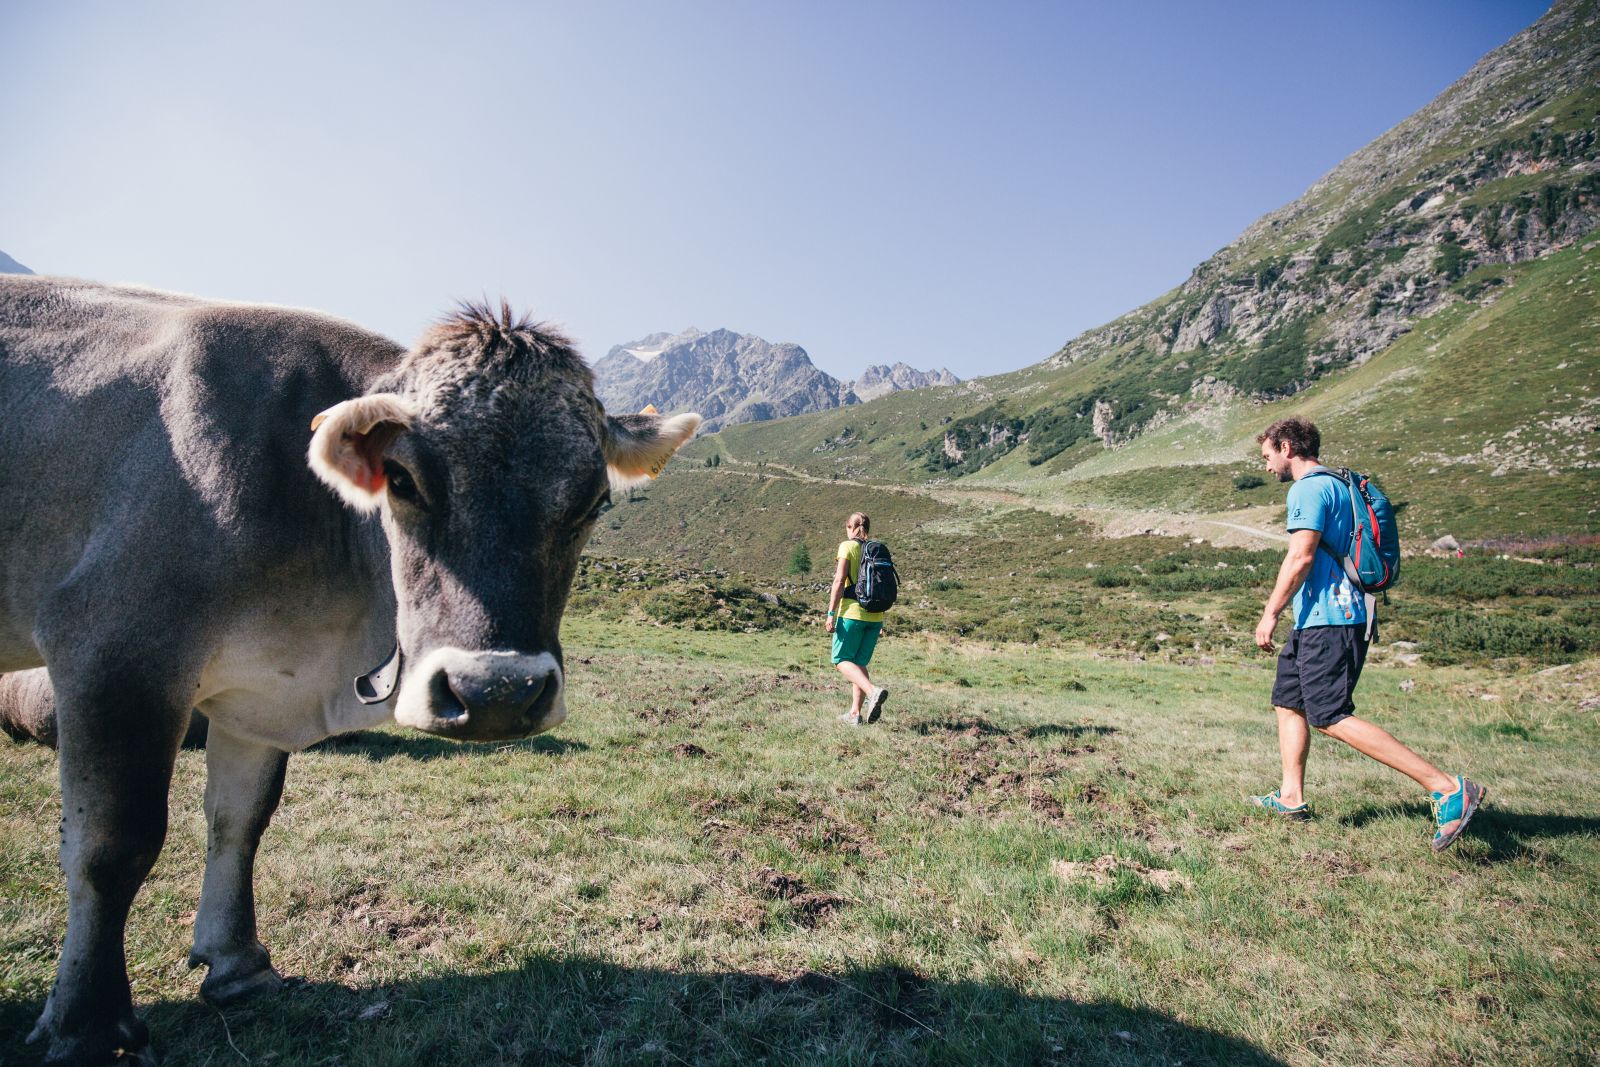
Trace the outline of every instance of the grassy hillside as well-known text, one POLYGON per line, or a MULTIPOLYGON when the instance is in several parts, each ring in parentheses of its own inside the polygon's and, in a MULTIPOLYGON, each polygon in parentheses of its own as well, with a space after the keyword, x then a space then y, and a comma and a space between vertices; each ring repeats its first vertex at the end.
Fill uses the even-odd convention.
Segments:
POLYGON ((1056 476, 1041 476, 1013 464, 975 479, 1057 500, 1089 502, 1128 499, 1176 510, 1219 510, 1255 502, 1268 490, 1233 491, 1233 478, 1256 469, 1254 436, 1269 421, 1292 413, 1310 416, 1324 429, 1324 459, 1377 472, 1393 498, 1408 505, 1401 515, 1402 533, 1416 548, 1445 532, 1473 538, 1600 532, 1600 437, 1600 298, 1600 241, 1592 243, 1498 271, 1495 297, 1482 305, 1461 299, 1443 309, 1362 366, 1329 376, 1295 397, 1264 405, 1235 400, 1208 405, 1115 450, 1102 451, 1056 476))
MULTIPOLYGON (((889 624, 891 633, 920 633, 992 644, 1021 642, 1043 648, 1119 650, 1188 661, 1220 652, 1249 652, 1252 632, 1281 560, 1281 548, 1222 549, 1187 538, 1155 534, 1107 540, 1090 524, 1017 503, 961 503, 920 494, 692 467, 672 470, 651 488, 607 512, 584 560, 573 602, 579 610, 614 620, 645 619, 659 625, 743 632, 775 628, 814 629, 824 608, 844 516, 866 508, 874 517, 874 532, 892 544, 903 590, 889 624), (815 566, 810 574, 789 573, 793 547, 803 542, 815 566)), ((1406 562, 1401 586, 1380 611, 1383 641, 1431 664, 1494 663, 1506 668, 1561 663, 1600 646, 1600 540, 1520 548, 1521 559, 1474 547, 1465 558, 1414 558, 1406 562)))
POLYGON ((1282 500, 1276 486, 1236 487, 1235 482, 1260 471, 1253 436, 1272 419, 1304 413, 1323 425, 1326 459, 1376 472, 1393 497, 1407 505, 1401 514, 1402 536, 1416 548, 1447 532, 1464 539, 1600 533, 1594 486, 1600 466, 1600 346, 1596 331, 1600 324, 1600 240, 1532 261, 1471 271, 1456 282, 1456 296, 1382 352, 1359 365, 1328 374, 1294 397, 1263 403, 1227 396, 1200 401, 1113 449, 1085 437, 1047 462, 1035 463, 1029 438, 957 480, 926 469, 925 456, 951 427, 1037 418, 1059 408, 1051 398, 1090 392, 1110 370, 1098 363, 1036 367, 955 387, 900 393, 861 407, 733 428, 694 443, 682 462, 686 467, 718 457, 722 471, 797 473, 824 481, 1003 489, 1057 510, 1082 505, 1145 507, 1178 512, 1226 512, 1282 500))

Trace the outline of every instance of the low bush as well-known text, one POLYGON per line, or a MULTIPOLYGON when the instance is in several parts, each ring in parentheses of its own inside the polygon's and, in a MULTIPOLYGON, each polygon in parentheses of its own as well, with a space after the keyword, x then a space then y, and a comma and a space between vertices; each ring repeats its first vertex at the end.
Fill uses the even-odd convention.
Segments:
POLYGON ((1437 616, 1428 630, 1429 636, 1424 649, 1427 660, 1437 664, 1451 664, 1483 659, 1520 658, 1541 662, 1561 662, 1585 647, 1593 647, 1598 634, 1590 633, 1586 635, 1557 620, 1506 614, 1480 615, 1463 611, 1452 611, 1437 616))

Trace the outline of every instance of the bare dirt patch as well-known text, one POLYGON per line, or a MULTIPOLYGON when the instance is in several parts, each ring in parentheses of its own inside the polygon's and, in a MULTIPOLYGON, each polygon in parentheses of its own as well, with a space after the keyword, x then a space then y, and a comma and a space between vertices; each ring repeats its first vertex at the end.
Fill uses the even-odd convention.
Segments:
POLYGON ((756 871, 751 880, 756 895, 772 900, 786 901, 790 906, 794 921, 799 925, 809 928, 815 927, 828 919, 848 902, 846 898, 834 894, 812 890, 799 876, 767 867, 756 871))
POLYGON ((885 855, 869 827, 846 816, 831 806, 788 794, 780 794, 762 800, 752 820, 736 822, 719 816, 728 815, 739 805, 725 801, 705 800, 693 804, 697 813, 710 816, 702 821, 702 834, 727 847, 741 846, 754 836, 768 842, 775 841, 795 852, 816 852, 841 856, 879 858, 885 855))
POLYGON ((1190 877, 1180 872, 1147 867, 1134 861, 1108 854, 1086 862, 1056 860, 1051 863, 1051 872, 1066 881, 1088 880, 1102 886, 1111 884, 1118 869, 1130 871, 1162 892, 1166 892, 1178 887, 1191 888, 1194 883, 1190 877))

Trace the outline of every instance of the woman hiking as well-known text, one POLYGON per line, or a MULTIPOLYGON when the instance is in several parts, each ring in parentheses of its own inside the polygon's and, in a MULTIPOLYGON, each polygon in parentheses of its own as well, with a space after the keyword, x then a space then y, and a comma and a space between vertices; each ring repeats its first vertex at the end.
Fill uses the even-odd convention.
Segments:
POLYGON ((864 718, 870 725, 878 720, 888 696, 887 688, 874 685, 867 671, 887 612, 868 612, 853 598, 843 599, 846 586, 854 587, 859 577, 863 543, 870 531, 870 518, 862 512, 850 514, 845 523, 846 540, 840 543, 836 554, 837 566, 830 594, 826 626, 832 637, 832 661, 851 684, 851 709, 839 716, 841 721, 852 726, 860 725, 864 718))

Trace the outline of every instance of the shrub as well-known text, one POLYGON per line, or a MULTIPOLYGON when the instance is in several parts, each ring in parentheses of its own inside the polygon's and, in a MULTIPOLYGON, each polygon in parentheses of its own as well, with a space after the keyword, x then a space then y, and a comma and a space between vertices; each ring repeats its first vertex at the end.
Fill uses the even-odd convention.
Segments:
POLYGON ((1233 485, 1236 490, 1244 491, 1261 487, 1266 483, 1260 476, 1253 474, 1240 474, 1233 479, 1233 485))
POLYGON ((1454 281, 1464 274, 1472 257, 1472 252, 1451 241, 1440 246, 1440 251, 1434 262, 1434 270, 1448 282, 1454 281))
POLYGON ((1274 395, 1288 391, 1307 375, 1307 337, 1308 319, 1303 317, 1279 326, 1268 332, 1253 351, 1234 357, 1223 364, 1217 373, 1242 391, 1255 394, 1274 395))
POLYGON ((1430 630, 1426 654, 1433 663, 1447 664, 1480 659, 1505 658, 1524 658, 1539 661, 1557 661, 1566 659, 1583 647, 1580 635, 1559 621, 1510 615, 1480 615, 1463 612, 1451 612, 1439 616, 1430 630))

